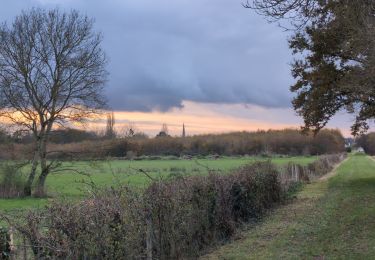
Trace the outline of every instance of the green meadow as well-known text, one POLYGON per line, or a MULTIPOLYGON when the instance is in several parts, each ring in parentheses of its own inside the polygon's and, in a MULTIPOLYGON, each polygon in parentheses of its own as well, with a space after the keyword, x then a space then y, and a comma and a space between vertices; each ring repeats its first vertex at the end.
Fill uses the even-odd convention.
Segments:
MULTIPOLYGON (((165 179, 174 176, 202 175, 206 174, 210 171, 218 172, 224 174, 243 165, 257 161, 266 160, 270 160, 277 165, 281 166, 291 162, 297 163, 305 165, 316 160, 317 156, 301 157, 276 157, 272 158, 254 157, 224 157, 217 159, 200 159, 184 160, 180 159, 170 160, 166 159, 133 161, 123 160, 116 160, 85 162, 64 162, 57 172, 49 174, 46 185, 49 198, 45 199, 32 198, 18 199, 0 199, 0 210, 6 211, 21 210, 29 208, 43 207, 50 200, 58 198, 82 198, 90 191, 92 185, 99 187, 108 186, 117 186, 123 184, 134 185, 138 187, 146 187, 152 180, 161 178, 165 179)), ((27 173, 27 168, 23 170, 27 173)))

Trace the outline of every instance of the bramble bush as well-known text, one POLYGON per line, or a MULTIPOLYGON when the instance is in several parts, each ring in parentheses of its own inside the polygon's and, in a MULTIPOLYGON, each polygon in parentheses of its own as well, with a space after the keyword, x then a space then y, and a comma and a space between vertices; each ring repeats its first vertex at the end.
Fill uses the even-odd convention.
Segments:
POLYGON ((264 212, 280 200, 280 189, 276 167, 268 161, 246 166, 228 175, 223 175, 212 173, 207 176, 195 176, 156 181, 145 190, 137 190, 125 186, 119 189, 108 189, 96 192, 89 198, 79 203, 67 202, 54 202, 44 210, 34 211, 29 212, 24 219, 13 225, 23 237, 27 239, 32 246, 32 251, 37 258, 90 259, 130 259, 145 258, 150 251, 155 258, 162 259, 174 259, 190 257, 195 257, 210 245, 227 240, 232 236, 238 226, 245 222, 258 219, 264 212), (146 242, 147 232, 150 239, 146 242))

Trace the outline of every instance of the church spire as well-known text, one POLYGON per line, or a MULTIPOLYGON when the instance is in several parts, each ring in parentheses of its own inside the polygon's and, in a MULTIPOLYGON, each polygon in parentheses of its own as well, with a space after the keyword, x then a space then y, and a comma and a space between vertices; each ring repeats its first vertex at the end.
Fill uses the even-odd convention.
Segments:
POLYGON ((183 122, 182 136, 184 139, 185 135, 186 137, 185 126, 183 122))

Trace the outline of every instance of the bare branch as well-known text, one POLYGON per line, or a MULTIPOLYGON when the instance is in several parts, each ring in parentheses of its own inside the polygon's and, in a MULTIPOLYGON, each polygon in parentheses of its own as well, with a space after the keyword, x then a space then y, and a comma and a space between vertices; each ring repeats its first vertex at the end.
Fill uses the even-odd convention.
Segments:
POLYGON ((41 161, 41 177, 45 178, 38 180, 43 183, 50 170, 55 167, 55 163, 50 164, 46 163, 48 136, 55 123, 63 124, 69 121, 76 121, 81 122, 99 112, 105 105, 105 99, 103 95, 103 87, 106 80, 107 73, 105 69, 106 57, 100 46, 102 39, 101 35, 93 31, 93 20, 81 15, 76 10, 65 14, 57 9, 47 11, 42 9, 32 9, 16 17, 12 25, 3 24, 0 28, 0 117, 4 118, 17 126, 32 131, 37 142, 36 159, 41 161))

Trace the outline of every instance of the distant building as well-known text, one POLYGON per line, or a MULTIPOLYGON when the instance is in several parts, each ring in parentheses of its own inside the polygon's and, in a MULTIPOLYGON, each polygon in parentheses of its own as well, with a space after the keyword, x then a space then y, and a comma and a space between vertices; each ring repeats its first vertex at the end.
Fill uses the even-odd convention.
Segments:
POLYGON ((363 148, 361 147, 359 147, 355 149, 355 152, 362 153, 364 153, 365 152, 363 148))
POLYGON ((354 143, 354 139, 352 138, 345 138, 345 148, 349 148, 353 147, 354 143))
POLYGON ((166 132, 162 131, 161 131, 155 136, 158 137, 168 137, 169 136, 166 132))

